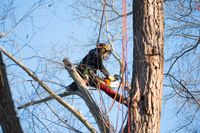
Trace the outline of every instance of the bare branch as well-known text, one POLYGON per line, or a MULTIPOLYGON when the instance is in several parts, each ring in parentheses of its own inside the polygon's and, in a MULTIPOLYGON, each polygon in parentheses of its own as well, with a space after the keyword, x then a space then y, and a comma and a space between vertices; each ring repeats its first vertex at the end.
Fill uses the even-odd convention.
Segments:
MULTIPOLYGON (((54 97, 50 96, 47 97, 40 100, 30 102, 25 104, 18 107, 17 108, 17 109, 21 109, 26 108, 30 106, 31 106, 45 102, 49 101, 50 100, 54 99, 54 97)), ((76 94, 80 96, 81 94, 77 91, 73 91, 67 92, 66 90, 66 92, 58 94, 58 96, 63 97, 76 94)))
POLYGON ((21 68, 32 78, 44 89, 53 97, 62 105, 66 108, 72 113, 87 127, 90 132, 95 133, 96 133, 96 131, 83 115, 78 111, 71 105, 65 101, 59 96, 50 88, 39 79, 32 71, 27 68, 21 63, 16 59, 9 53, 6 51, 1 47, 0 46, 0 51, 2 51, 7 57, 13 61, 21 68))
POLYGON ((98 125, 101 132, 104 133, 108 133, 112 131, 110 123, 108 117, 103 115, 93 99, 89 93, 87 88, 88 88, 83 80, 78 73, 75 68, 71 63, 69 60, 70 59, 65 58, 63 61, 63 62, 65 65, 65 67, 71 77, 72 77, 76 84, 79 88, 82 94, 82 97, 87 105, 91 113, 96 121, 97 125, 98 125))
POLYGON ((192 47, 184 51, 183 53, 176 57, 176 58, 170 67, 167 73, 168 74, 169 74, 172 68, 179 58, 180 58, 185 54, 191 51, 196 48, 197 48, 198 44, 199 46, 200 40, 200 36, 196 44, 192 47))
POLYGON ((182 82, 177 79, 172 75, 168 74, 165 74, 169 76, 181 85, 181 88, 182 86, 184 90, 189 94, 199 107, 200 107, 200 102, 195 98, 197 97, 193 96, 193 94, 186 88, 188 87, 184 87, 186 86, 182 84, 182 82))

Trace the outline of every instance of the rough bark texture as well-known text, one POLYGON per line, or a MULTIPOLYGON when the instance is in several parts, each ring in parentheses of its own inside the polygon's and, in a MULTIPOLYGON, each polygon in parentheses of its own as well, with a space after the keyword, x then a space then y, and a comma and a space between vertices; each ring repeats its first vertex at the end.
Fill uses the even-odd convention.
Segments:
POLYGON ((161 107, 162 97, 163 75, 163 68, 164 60, 163 56, 164 40, 164 29, 163 6, 163 0, 133 0, 133 18, 134 40, 134 58, 132 86, 131 95, 132 102, 130 104, 130 122, 129 131, 132 133, 160 133, 160 121, 161 107))
POLYGON ((98 107, 93 99, 86 88, 88 88, 87 87, 83 80, 69 60, 70 59, 65 58, 63 61, 64 64, 66 69, 70 75, 72 77, 79 88, 81 93, 82 93, 82 97, 90 111, 94 118, 99 128, 101 133, 108 133, 113 132, 113 129, 111 124, 110 126, 110 122, 107 115, 103 115, 101 111, 98 107))
POLYGON ((2 55, 0 51, 0 124, 2 129, 4 133, 23 133, 22 129, 20 125, 20 122, 15 111, 14 104, 12 100, 12 98, 9 85, 8 82, 6 71, 5 64, 4 66, 2 55))

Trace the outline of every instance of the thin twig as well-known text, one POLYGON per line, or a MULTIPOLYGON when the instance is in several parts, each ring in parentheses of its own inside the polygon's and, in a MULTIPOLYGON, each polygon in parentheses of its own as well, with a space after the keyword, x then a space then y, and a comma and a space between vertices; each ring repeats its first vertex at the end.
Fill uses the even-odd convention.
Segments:
MULTIPOLYGON (((28 107, 31 106, 38 104, 40 104, 44 102, 46 102, 50 100, 54 99, 54 97, 50 96, 47 97, 40 100, 34 101, 32 101, 27 103, 16 108, 19 109, 23 109, 28 107)), ((58 96, 63 97, 76 94, 79 95, 77 91, 73 91, 67 92, 66 90, 66 92, 58 94, 58 96)))
POLYGON ((197 48, 198 44, 199 46, 200 40, 200 36, 197 42, 194 46, 189 49, 185 50, 183 53, 176 57, 176 58, 170 67, 167 73, 168 74, 169 74, 172 68, 179 58, 180 58, 185 54, 196 48, 197 48))
POLYGON ((72 113, 87 127, 90 132, 95 133, 96 133, 96 131, 93 127, 82 114, 78 111, 71 105, 65 101, 59 96, 50 88, 39 79, 32 71, 27 68, 21 63, 16 59, 9 53, 1 47, 0 46, 0 51, 4 53, 7 57, 13 61, 21 68, 32 78, 44 89, 53 97, 62 105, 66 108, 72 113))

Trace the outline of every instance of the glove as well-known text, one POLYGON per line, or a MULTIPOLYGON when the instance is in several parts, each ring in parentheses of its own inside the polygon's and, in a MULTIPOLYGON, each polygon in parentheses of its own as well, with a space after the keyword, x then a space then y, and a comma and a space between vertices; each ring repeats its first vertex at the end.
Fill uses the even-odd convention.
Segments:
POLYGON ((112 82, 116 80, 115 77, 110 75, 109 77, 108 77, 111 82, 112 82))
POLYGON ((120 79, 120 75, 116 74, 114 76, 115 80, 119 80, 120 79))

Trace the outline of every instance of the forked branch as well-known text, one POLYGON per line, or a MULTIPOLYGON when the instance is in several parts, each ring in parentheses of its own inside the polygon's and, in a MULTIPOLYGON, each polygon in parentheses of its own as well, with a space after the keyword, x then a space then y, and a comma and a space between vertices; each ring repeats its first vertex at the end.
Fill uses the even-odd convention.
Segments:
POLYGON ((13 61, 21 68, 34 80, 46 91, 55 99, 62 105, 66 108, 78 118, 87 128, 90 132, 95 133, 96 133, 96 131, 93 127, 82 114, 78 111, 71 105, 65 101, 59 96, 50 88, 37 77, 32 71, 27 68, 21 63, 16 59, 9 53, 1 47, 0 46, 0 51, 4 53, 7 57, 13 61))
POLYGON ((76 70, 74 66, 69 60, 70 59, 65 58, 63 61, 65 68, 73 79, 79 88, 82 94, 82 97, 89 109, 95 120, 99 127, 101 133, 107 133, 112 132, 112 126, 110 124, 108 117, 105 115, 103 115, 99 108, 96 104, 96 103, 91 96, 87 88, 88 88, 83 80, 76 70))

